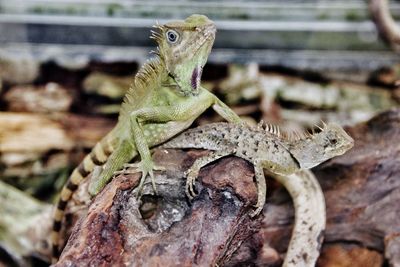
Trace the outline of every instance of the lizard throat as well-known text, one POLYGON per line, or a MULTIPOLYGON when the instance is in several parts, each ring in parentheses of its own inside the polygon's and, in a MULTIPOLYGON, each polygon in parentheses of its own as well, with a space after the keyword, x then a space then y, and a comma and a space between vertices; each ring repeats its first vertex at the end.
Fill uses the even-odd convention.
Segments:
POLYGON ((192 89, 197 90, 200 84, 200 81, 202 73, 202 67, 196 67, 193 71, 191 77, 191 85, 192 89))

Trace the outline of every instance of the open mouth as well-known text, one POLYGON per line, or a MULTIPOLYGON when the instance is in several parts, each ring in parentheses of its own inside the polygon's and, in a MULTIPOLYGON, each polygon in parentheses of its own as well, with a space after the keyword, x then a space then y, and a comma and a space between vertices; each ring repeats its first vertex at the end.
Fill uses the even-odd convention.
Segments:
POLYGON ((203 68, 200 65, 196 67, 195 68, 192 73, 191 78, 191 85, 192 89, 197 90, 200 84, 200 81, 202 73, 203 68))

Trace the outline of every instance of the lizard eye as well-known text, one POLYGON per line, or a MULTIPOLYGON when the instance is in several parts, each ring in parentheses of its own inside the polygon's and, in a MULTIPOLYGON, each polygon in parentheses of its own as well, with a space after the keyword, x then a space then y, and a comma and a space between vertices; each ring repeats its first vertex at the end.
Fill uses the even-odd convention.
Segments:
POLYGON ((166 33, 167 40, 171 43, 176 43, 179 37, 179 35, 176 31, 172 30, 168 30, 166 33))
POLYGON ((336 145, 338 141, 336 138, 331 139, 329 140, 332 145, 336 145))

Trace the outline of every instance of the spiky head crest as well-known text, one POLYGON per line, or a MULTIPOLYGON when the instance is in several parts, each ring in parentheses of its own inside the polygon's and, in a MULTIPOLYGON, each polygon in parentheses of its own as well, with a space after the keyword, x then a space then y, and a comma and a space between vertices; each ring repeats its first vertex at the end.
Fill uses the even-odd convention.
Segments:
POLYGON ((157 41, 158 45, 158 54, 165 65, 169 73, 173 78, 177 84, 182 94, 187 95, 196 95, 199 91, 201 77, 203 68, 206 63, 215 39, 216 28, 214 23, 204 15, 195 15, 190 16, 182 21, 175 21, 169 22, 163 25, 154 25, 157 31, 153 31, 151 37, 157 41))
POLYGON ((306 134, 298 139, 294 139, 288 143, 288 148, 290 152, 296 159, 299 163, 301 168, 308 169, 313 167, 329 159, 343 154, 347 151, 352 148, 354 144, 354 140, 346 133, 342 127, 334 123, 323 124, 320 132, 312 134, 306 134))

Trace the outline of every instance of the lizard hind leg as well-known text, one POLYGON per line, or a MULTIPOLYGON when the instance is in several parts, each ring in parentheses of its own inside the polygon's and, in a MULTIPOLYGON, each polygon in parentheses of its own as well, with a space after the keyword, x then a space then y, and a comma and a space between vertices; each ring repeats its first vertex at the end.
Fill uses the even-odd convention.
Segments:
POLYGON ((106 161, 102 168, 96 168, 94 174, 92 175, 88 190, 91 196, 97 195, 106 185, 110 181, 113 176, 115 172, 121 169, 125 163, 129 162, 131 159, 137 155, 137 153, 133 146, 127 141, 123 141, 111 154, 106 161))
POLYGON ((266 200, 266 192, 267 190, 265 178, 263 168, 261 162, 255 160, 254 164, 255 176, 257 187, 257 193, 258 191, 257 198, 257 202, 255 206, 255 210, 253 210, 250 214, 251 217, 254 217, 258 215, 261 211, 262 210, 266 200))
POLYGON ((213 151, 211 152, 206 156, 201 157, 197 159, 189 169, 185 172, 185 176, 187 177, 186 186, 186 194, 191 201, 197 194, 194 189, 195 182, 198 175, 200 171, 200 169, 208 164, 221 158, 235 153, 235 149, 223 149, 221 150, 213 151))

